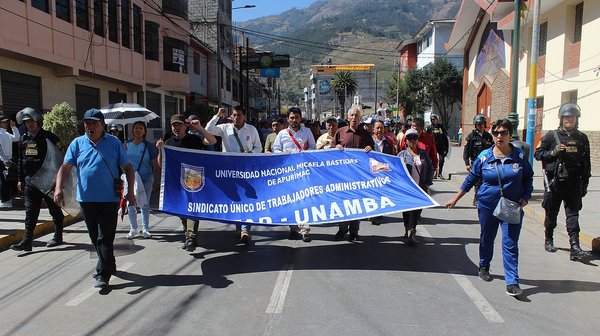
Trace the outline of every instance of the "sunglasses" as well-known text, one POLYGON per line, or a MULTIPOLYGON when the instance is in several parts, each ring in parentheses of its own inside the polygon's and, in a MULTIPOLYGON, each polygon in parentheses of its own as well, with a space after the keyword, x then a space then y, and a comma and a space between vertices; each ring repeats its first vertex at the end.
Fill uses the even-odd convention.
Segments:
POLYGON ((503 136, 507 136, 509 134, 509 130, 495 131, 496 130, 492 131, 493 136, 499 136, 499 135, 503 136))

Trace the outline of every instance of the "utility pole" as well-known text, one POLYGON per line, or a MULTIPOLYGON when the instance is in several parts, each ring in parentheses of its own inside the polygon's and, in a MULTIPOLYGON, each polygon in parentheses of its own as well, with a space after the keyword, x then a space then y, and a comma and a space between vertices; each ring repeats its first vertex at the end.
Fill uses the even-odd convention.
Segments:
MULTIPOLYGON (((526 141, 530 149, 534 148, 535 127, 537 104, 537 68, 539 49, 539 15, 541 0, 534 0, 533 22, 532 33, 532 41, 530 65, 530 80, 529 87, 528 110, 526 141)), ((533 150, 530 150, 528 157, 530 165, 533 165, 533 150)))
POLYGON ((519 60, 520 16, 520 10, 521 0, 514 0, 514 26, 512 40, 512 46, 511 69, 512 81, 511 104, 511 110, 508 116, 508 118, 513 125, 513 129, 512 140, 519 140, 518 130, 517 130, 519 122, 517 110, 518 88, 519 60))
POLYGON ((246 113, 249 118, 249 121, 251 121, 251 115, 249 115, 249 59, 248 61, 249 55, 249 39, 250 38, 246 37, 246 50, 245 61, 246 69, 245 90, 246 94, 244 99, 245 105, 244 104, 246 113))
POLYGON ((378 102, 378 81, 377 70, 375 70, 375 98, 374 109, 377 110, 378 102))
POLYGON ((400 80, 401 64, 401 60, 399 60, 398 65, 398 69, 396 85, 396 104, 397 112, 396 116, 399 117, 400 113, 399 99, 399 95, 400 87, 399 89, 400 80))
POLYGON ((222 86, 222 70, 221 47, 221 35, 220 30, 221 32, 220 21, 220 7, 218 7, 216 16, 217 44, 217 75, 218 77, 217 82, 218 86, 216 92, 217 90, 217 108, 221 108, 222 104, 221 90, 222 86))

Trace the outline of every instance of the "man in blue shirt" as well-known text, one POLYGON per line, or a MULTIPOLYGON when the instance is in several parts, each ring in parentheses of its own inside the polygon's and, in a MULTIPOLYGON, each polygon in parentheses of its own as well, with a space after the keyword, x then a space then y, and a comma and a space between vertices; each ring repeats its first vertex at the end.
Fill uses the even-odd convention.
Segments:
MULTIPOLYGON (((113 246, 116 230, 119 204, 122 186, 120 179, 119 166, 124 169, 128 185, 134 185, 134 170, 124 147, 117 138, 105 132, 104 116, 99 109, 91 109, 84 113, 83 119, 85 134, 75 139, 69 146, 62 165, 57 174, 54 199, 57 204, 62 204, 64 199, 63 190, 68 175, 73 166, 77 167, 77 200, 80 204, 91 241, 98 255, 98 260, 94 277, 96 281, 95 287, 106 289, 111 276, 116 270, 113 246)), ((130 188, 124 198, 132 205, 136 204, 133 188, 130 188)))

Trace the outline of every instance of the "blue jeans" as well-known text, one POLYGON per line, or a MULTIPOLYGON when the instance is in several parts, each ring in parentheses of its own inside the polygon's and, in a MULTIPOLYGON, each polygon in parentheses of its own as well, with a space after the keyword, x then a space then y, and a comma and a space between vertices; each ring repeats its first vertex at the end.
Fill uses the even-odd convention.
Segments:
MULTIPOLYGON (((140 176, 142 180, 146 193, 147 199, 147 204, 145 207, 141 207, 141 213, 143 228, 144 231, 149 231, 149 205, 151 197, 153 184, 153 177, 151 174, 149 175, 140 176)), ((138 227, 137 220, 137 211, 135 206, 128 206, 128 216, 130 223, 131 230, 136 231, 138 227)))
POLYGON ((501 227, 502 237, 502 252, 505 281, 507 285, 515 284, 519 284, 518 269, 518 242, 522 225, 523 213, 521 211, 521 223, 517 224, 510 224, 502 221, 492 215, 494 209, 487 209, 482 207, 478 207, 478 212, 481 229, 479 252, 480 256, 479 266, 489 266, 493 257, 494 243, 499 226, 501 227))

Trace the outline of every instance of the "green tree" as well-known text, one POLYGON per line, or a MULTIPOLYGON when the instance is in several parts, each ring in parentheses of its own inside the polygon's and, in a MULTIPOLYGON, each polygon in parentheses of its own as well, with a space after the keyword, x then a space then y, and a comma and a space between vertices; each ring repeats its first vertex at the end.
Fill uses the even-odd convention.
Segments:
POLYGON ((358 86, 357 80, 355 78, 352 72, 348 71, 339 71, 341 72, 336 72, 331 82, 331 87, 334 91, 339 103, 340 109, 340 116, 342 119, 345 118, 345 101, 347 96, 352 96, 356 93, 358 86))
POLYGON ((407 74, 403 76, 397 81, 399 90, 398 95, 399 104, 404 110, 404 115, 415 115, 424 113, 430 105, 427 99, 427 96, 425 92, 425 74, 423 70, 419 69, 408 70, 407 74))
POLYGON ((425 75, 425 91, 427 94, 427 98, 440 114, 441 121, 447 126, 454 112, 456 103, 462 102, 462 76, 454 65, 445 58, 436 58, 434 63, 424 69, 425 75))
POLYGON ((64 102, 56 105, 49 112, 44 115, 43 124, 43 128, 57 135, 60 140, 59 147, 64 153, 72 141, 78 136, 77 129, 77 119, 75 111, 70 106, 68 103, 64 102))

